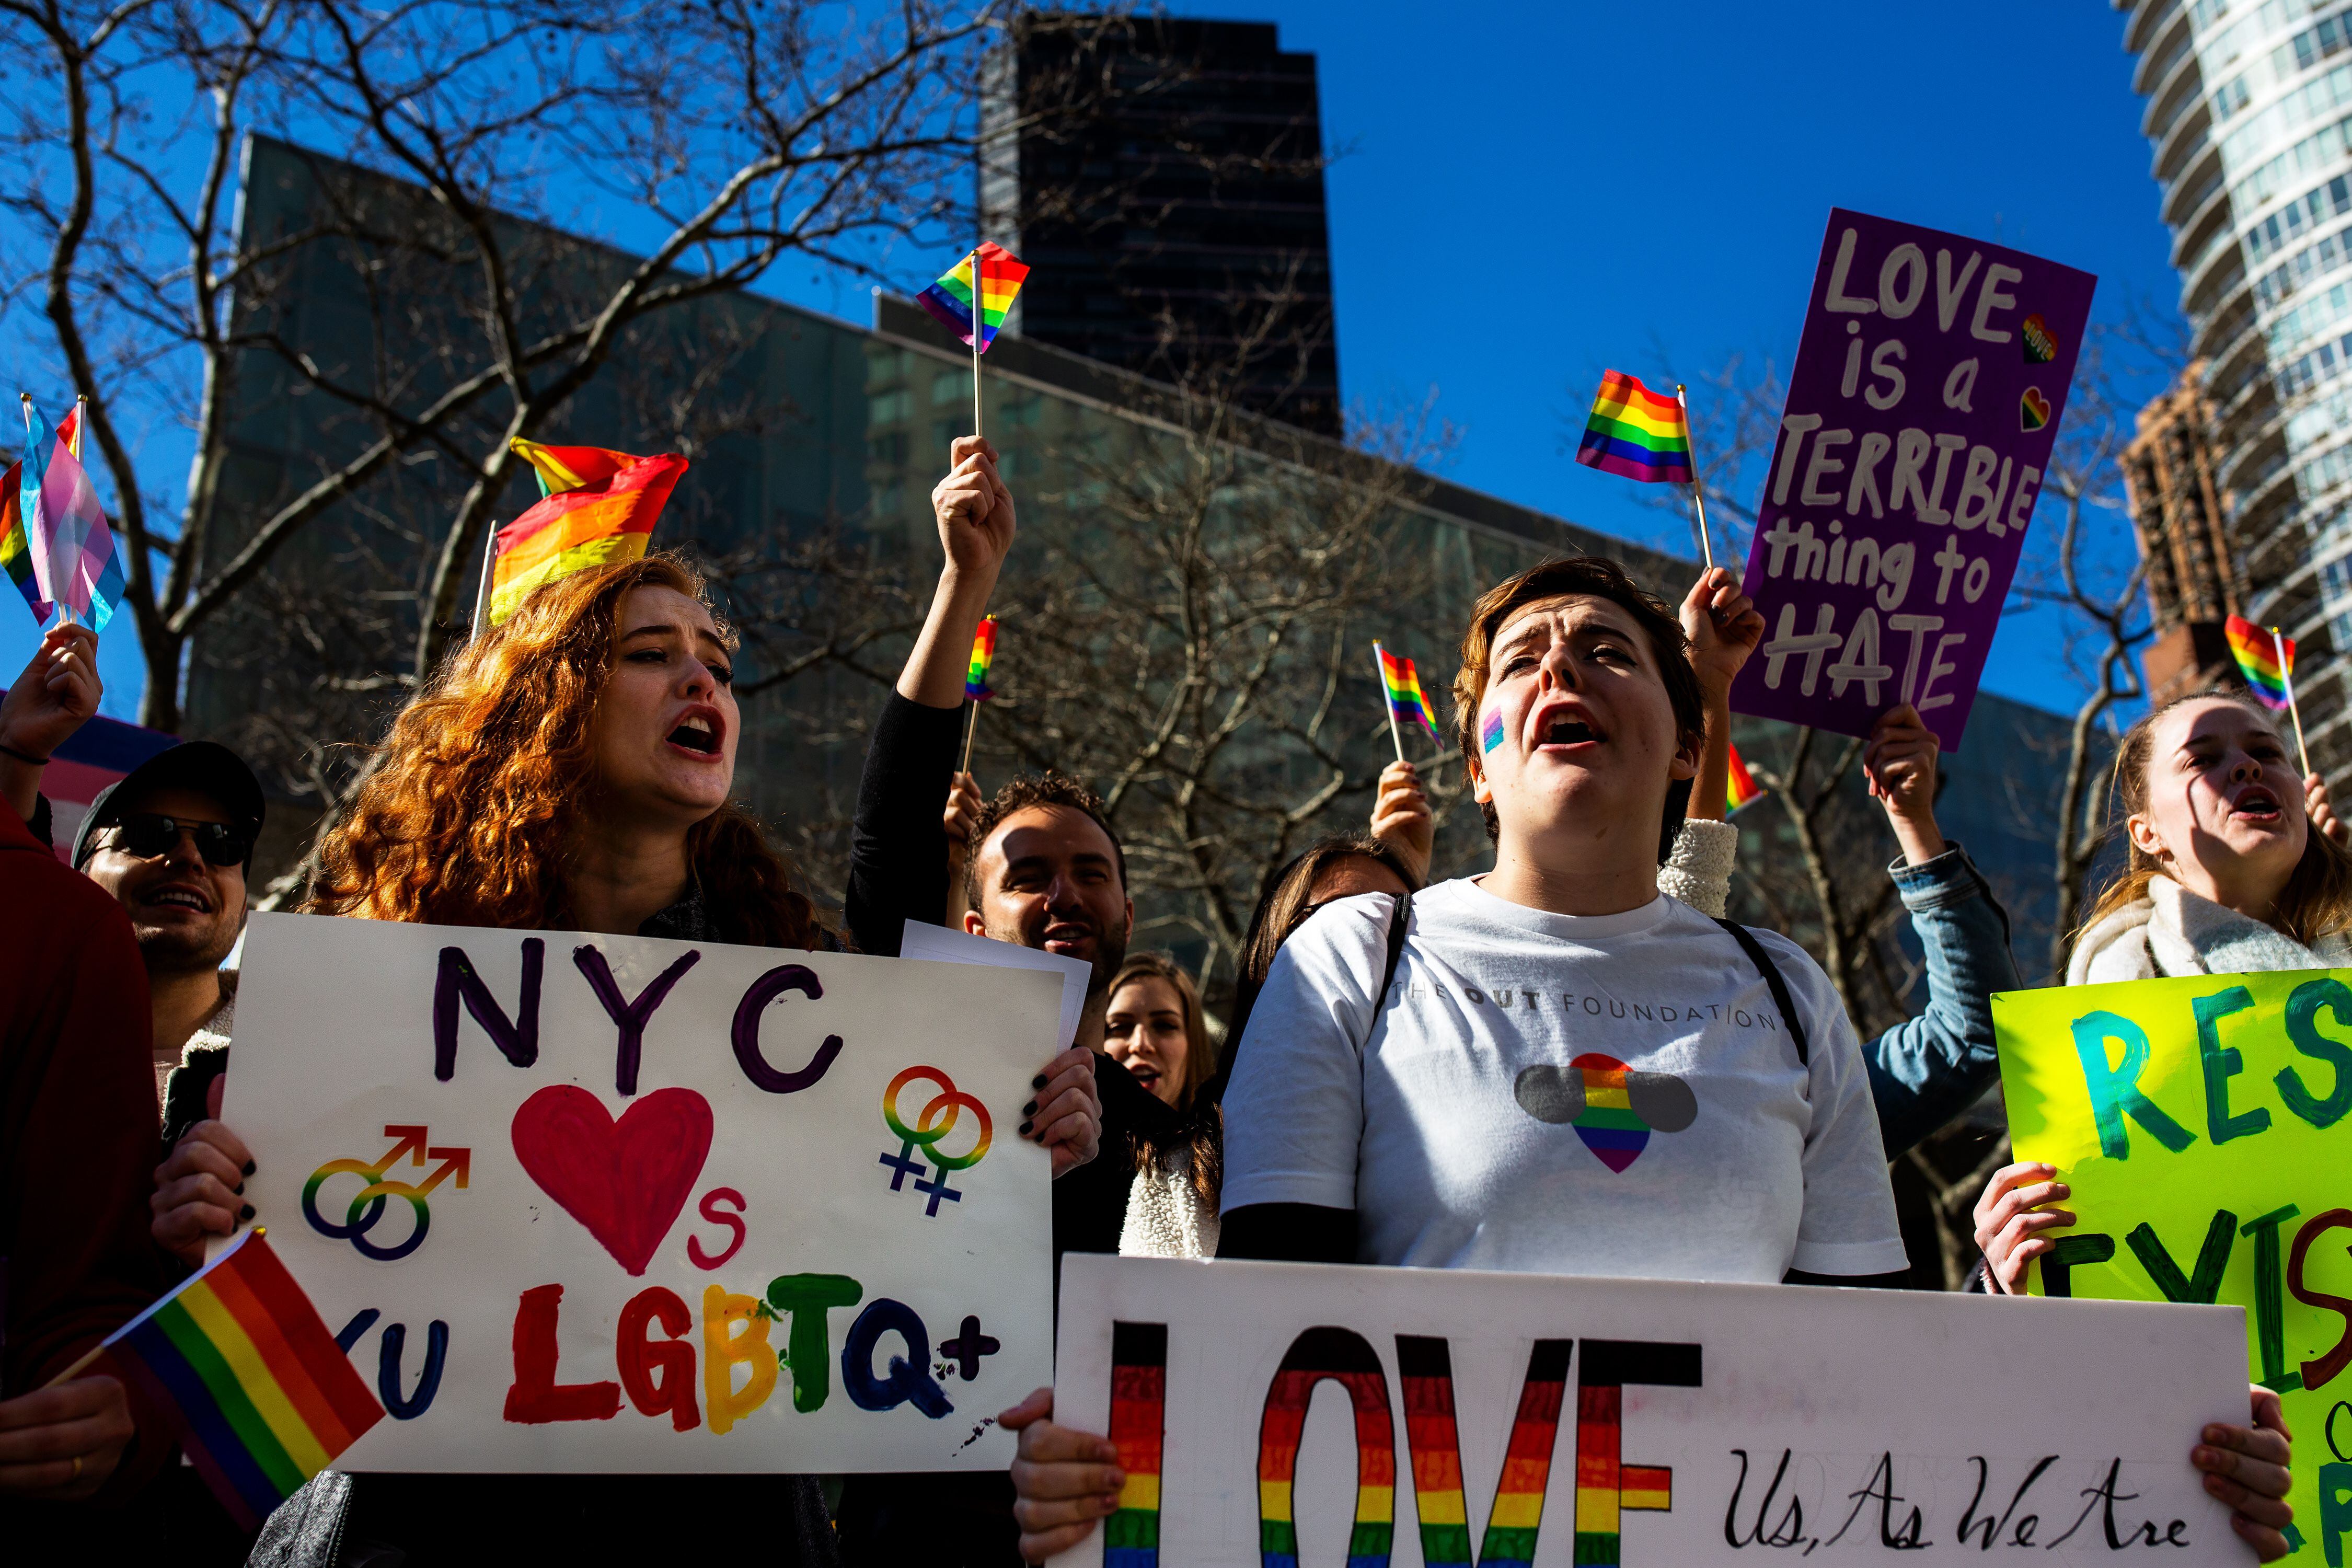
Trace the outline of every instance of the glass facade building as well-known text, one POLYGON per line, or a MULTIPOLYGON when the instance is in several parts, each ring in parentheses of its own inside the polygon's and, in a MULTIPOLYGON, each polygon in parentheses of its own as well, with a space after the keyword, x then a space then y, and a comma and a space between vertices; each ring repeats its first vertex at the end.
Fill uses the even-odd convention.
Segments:
POLYGON ((2338 0, 2114 0, 2126 17, 2124 47, 2137 57, 2133 88, 2147 99, 2143 122, 2192 337, 2190 355, 2202 363, 2236 594, 2250 619, 2279 626, 2299 644, 2297 688, 2315 765, 2337 775, 2352 762, 2352 712, 2346 704, 2344 653, 2352 649, 2352 5, 2338 0))

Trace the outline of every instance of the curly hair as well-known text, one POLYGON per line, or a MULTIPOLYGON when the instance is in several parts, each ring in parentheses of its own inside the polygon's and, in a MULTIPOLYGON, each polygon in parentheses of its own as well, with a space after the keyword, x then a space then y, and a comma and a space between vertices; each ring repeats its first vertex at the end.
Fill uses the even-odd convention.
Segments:
MULTIPOLYGON (((1606 600, 1626 610, 1650 643, 1682 743, 1696 743, 1705 736, 1704 702, 1680 623, 1666 602, 1639 586, 1614 560, 1587 555, 1549 559, 1501 583, 1479 598, 1461 645, 1462 666, 1454 681, 1456 741, 1465 763, 1465 776, 1475 776, 1480 768, 1476 710, 1487 687, 1493 641, 1514 612, 1528 605, 1576 594, 1606 600)), ((1658 863, 1664 866, 1679 831, 1690 790, 1671 787, 1657 852, 1658 863)), ((1499 840, 1499 818, 1492 803, 1481 803, 1482 816, 1491 842, 1499 840)))
MULTIPOLYGON (((594 786, 591 724, 608 674, 618 601, 633 588, 658 585, 709 604, 701 576, 677 556, 665 552, 583 571, 535 591, 511 618, 456 651, 396 719, 379 750, 376 770, 320 845, 321 868, 305 907, 315 912, 450 925, 559 930, 576 923, 570 884, 573 830, 594 786)), ((688 830, 688 861, 727 940, 754 945, 810 948, 819 937, 817 913, 751 815, 731 801, 688 830)), ((720 637, 731 651, 734 635, 721 623, 720 637)))
POLYGON ((1090 788, 1076 777, 1050 768, 1042 773, 1020 774, 1006 783, 982 805, 971 828, 964 869, 965 900, 969 908, 980 909, 985 889, 979 883, 979 850, 1007 817, 1027 808, 1054 806, 1076 811, 1095 822, 1109 840, 1122 893, 1129 887, 1123 848, 1118 835, 1108 820, 1104 803, 1090 788))

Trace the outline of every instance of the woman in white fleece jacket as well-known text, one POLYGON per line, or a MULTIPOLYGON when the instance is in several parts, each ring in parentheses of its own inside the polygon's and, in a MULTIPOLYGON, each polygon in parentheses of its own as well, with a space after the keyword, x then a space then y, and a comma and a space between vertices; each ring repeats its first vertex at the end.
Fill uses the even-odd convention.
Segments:
MULTIPOLYGON (((2296 776, 2286 743, 2271 715, 2241 697, 2205 695, 2179 700, 2136 722, 2119 742, 2115 780, 2129 847, 2124 871, 2101 897, 2074 942, 2065 983, 2084 984, 2195 974, 2326 968, 2352 963, 2352 862, 2319 775, 2296 776)), ((2050 1164, 2022 1163, 2000 1170, 1975 1205, 1976 1235, 1986 1258, 1986 1287, 1998 1293, 2022 1293, 2032 1259, 2053 1249, 2050 1232, 2076 1223, 2073 1212, 2050 1205, 2072 1195, 2050 1164)), ((2285 1549, 2268 1515, 2284 1506, 2269 1497, 2251 1500, 2230 1479, 2209 1474, 2208 1489, 2242 1510, 2232 1524, 2267 1562, 2285 1549)), ((2255 1389, 2256 1426, 2279 1426, 2276 1395, 2255 1389)))

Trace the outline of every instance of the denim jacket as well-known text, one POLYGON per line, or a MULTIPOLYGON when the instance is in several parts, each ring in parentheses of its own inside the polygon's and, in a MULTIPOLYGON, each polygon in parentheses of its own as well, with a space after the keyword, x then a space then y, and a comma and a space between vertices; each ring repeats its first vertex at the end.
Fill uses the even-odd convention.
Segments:
POLYGON ((1953 840, 1946 852, 1915 867, 1898 860, 1888 868, 1924 951, 1928 987, 1927 1010, 1867 1043, 1864 1054, 1887 1156, 1895 1159, 1966 1110, 1999 1076, 1999 1062, 1990 998, 1996 993, 2022 985, 2011 952, 2009 918, 1962 847, 1953 840))

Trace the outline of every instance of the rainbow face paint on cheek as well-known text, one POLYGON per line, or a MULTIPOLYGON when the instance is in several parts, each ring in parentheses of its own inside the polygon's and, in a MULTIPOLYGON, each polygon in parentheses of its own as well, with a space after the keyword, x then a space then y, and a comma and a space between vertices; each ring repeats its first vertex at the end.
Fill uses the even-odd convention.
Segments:
POLYGON ((1502 744, 1505 733, 1503 718, 1499 708, 1487 710, 1482 721, 1481 731, 1481 752, 1489 753, 1502 744))

